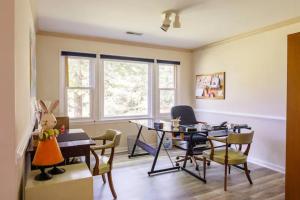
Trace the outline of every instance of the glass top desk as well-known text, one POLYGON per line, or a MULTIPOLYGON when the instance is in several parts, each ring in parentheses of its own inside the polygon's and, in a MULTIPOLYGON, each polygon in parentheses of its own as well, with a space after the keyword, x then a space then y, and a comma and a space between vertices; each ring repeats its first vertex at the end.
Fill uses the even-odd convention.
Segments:
POLYGON ((188 147, 186 151, 186 156, 191 155, 194 147, 192 142, 195 134, 199 134, 205 137, 210 136, 219 137, 223 137, 227 136, 229 132, 236 131, 240 132, 240 129, 243 128, 252 129, 247 126, 239 127, 235 126, 229 129, 227 127, 223 127, 216 130, 209 130, 204 126, 200 124, 188 126, 184 125, 180 126, 178 130, 174 130, 171 122, 160 120, 146 119, 141 120, 130 120, 129 122, 137 125, 138 129, 137 137, 136 137, 134 145, 130 154, 129 158, 146 155, 150 155, 154 156, 154 158, 151 169, 148 173, 149 176, 154 175, 160 173, 171 171, 177 171, 181 169, 185 171, 199 179, 205 182, 205 180, 201 177, 186 169, 185 165, 187 164, 185 160, 183 167, 178 166, 174 166, 174 165, 169 155, 167 150, 165 149, 168 156, 171 162, 172 166, 173 167, 160 169, 155 169, 156 164, 163 142, 166 133, 178 134, 182 133, 189 136, 188 143, 188 147), (143 128, 155 131, 159 139, 157 147, 153 147, 140 139, 142 132, 143 128), (135 154, 136 145, 141 148, 148 153, 135 154), (159 122, 163 124, 162 127, 155 127, 154 122, 159 122), (194 128, 196 129, 190 130, 187 128, 194 128), (159 131, 161 134, 161 136, 158 135, 159 131))

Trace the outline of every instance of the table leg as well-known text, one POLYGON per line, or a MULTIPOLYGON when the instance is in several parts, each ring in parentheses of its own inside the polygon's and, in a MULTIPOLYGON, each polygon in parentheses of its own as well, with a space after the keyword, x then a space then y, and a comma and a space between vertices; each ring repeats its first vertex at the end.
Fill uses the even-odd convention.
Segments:
POLYGON ((163 169, 155 170, 156 163, 160 152, 161 147, 163 144, 163 140, 165 136, 165 132, 162 132, 162 136, 160 137, 160 141, 158 147, 156 151, 155 157, 151 168, 151 172, 150 170, 148 173, 149 176, 153 174, 164 172, 176 170, 178 170, 181 168, 179 167, 175 167, 167 168, 163 169))
POLYGON ((130 158, 136 156, 144 155, 148 155, 148 153, 146 153, 135 155, 134 154, 137 144, 138 139, 139 141, 140 134, 141 136, 143 126, 140 126, 136 139, 131 153, 128 157, 130 158))
POLYGON ((150 172, 153 172, 155 168, 157 160, 157 159, 159 155, 160 150, 163 143, 164 135, 165 137, 165 132, 162 132, 162 136, 161 136, 158 148, 156 152, 156 154, 153 162, 152 167, 150 172))
POLYGON ((90 169, 90 149, 88 149, 85 154, 85 161, 89 169, 90 169))

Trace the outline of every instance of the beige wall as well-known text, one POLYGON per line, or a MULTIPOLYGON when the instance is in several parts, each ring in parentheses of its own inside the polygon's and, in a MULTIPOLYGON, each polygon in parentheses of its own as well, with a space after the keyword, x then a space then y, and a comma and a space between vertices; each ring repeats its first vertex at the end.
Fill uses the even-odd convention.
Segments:
POLYGON ((294 33, 300 31, 300 23, 298 23, 257 34, 241 39, 236 40, 196 51, 193 55, 193 63, 195 70, 195 74, 219 72, 226 71, 226 100, 196 100, 195 107, 199 110, 198 115, 201 119, 216 123, 224 121, 243 123, 247 123, 252 126, 255 131, 254 145, 252 146, 251 155, 252 160, 261 164, 283 171, 285 167, 285 127, 286 105, 286 86, 287 82, 286 78, 287 64, 287 34, 294 33))
POLYGON ((0 168, 1 199, 7 199, 12 200, 18 198, 23 170, 24 152, 30 132, 30 111, 29 72, 30 67, 29 60, 29 32, 33 25, 30 5, 29 0, 6 0, 0 2, 0 19, 3 30, 0 39, 1 46, 0 47, 0 85, 2 93, 0 108, 1 112, 0 117, 0 125, 1 129, 0 134, 0 158, 3 162, 0 168))
POLYGON ((28 140, 31 134, 33 126, 32 121, 34 117, 31 117, 32 109, 31 105, 30 88, 30 40, 32 40, 35 46, 35 31, 32 12, 31 7, 30 0, 15 0, 15 50, 14 54, 15 58, 15 114, 15 141, 16 147, 15 151, 16 155, 16 165, 17 169, 16 173, 17 179, 17 188, 22 187, 21 182, 24 170, 24 153, 28 144, 28 140))
POLYGON ((1 32, 0 43, 0 89, 2 92, 0 107, 1 112, 0 113, 0 158, 2 163, 0 166, 0 186, 1 199, 17 199, 16 174, 15 156, 14 115, 15 115, 14 108, 14 38, 14 1, 8 0, 6 1, 0 1, 0 18, 1 30, 6 30, 1 32))
MULTIPOLYGON (((51 36, 37 35, 37 54, 38 98, 50 100, 59 99, 59 74, 60 50, 66 50, 84 52, 90 52, 108 54, 127 56, 173 60, 177 60, 181 61, 181 65, 178 70, 179 74, 178 86, 179 88, 178 103, 183 104, 191 104, 192 100, 191 97, 192 93, 191 82, 192 71, 191 60, 191 53, 159 49, 117 44, 108 43, 64 38, 51 36)), ((115 128, 119 129, 124 133, 119 150, 126 150, 127 142, 127 135, 135 135, 137 131, 135 126, 125 121, 120 121, 116 122, 108 122, 97 124, 88 124, 73 125, 73 127, 79 127, 83 128, 92 136, 100 133, 109 128, 115 128)), ((155 142, 153 138, 155 138, 153 134, 149 138, 150 143, 155 142)))

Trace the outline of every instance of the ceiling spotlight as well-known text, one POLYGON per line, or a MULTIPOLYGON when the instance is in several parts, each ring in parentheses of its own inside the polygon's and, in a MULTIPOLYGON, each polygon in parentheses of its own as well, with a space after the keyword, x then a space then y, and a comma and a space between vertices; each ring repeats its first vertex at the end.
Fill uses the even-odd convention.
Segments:
POLYGON ((170 13, 165 13, 165 17, 162 25, 161 28, 163 31, 167 32, 170 26, 171 22, 170 17, 170 13))
POLYGON ((179 16, 176 12, 174 23, 173 21, 173 27, 176 28, 181 28, 181 25, 179 16))
POLYGON ((170 27, 171 22, 173 21, 173 27, 175 28, 179 28, 181 27, 180 18, 178 12, 179 11, 173 10, 168 10, 163 12, 164 19, 162 25, 161 24, 161 29, 166 32, 167 32, 170 27), (172 16, 174 16, 174 20, 171 19, 172 16))

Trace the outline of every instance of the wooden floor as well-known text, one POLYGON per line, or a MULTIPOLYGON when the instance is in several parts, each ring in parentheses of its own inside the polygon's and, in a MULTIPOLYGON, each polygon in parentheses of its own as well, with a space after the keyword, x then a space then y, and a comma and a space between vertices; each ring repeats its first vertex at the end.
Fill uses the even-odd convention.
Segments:
MULTIPOLYGON (((147 171, 150 169, 153 158, 152 156, 146 156, 129 159, 127 154, 116 154, 112 173, 115 188, 118 196, 118 200, 222 200, 253 200, 280 200, 285 199, 284 186, 285 184, 284 175, 266 168, 255 165, 250 163, 249 166, 254 184, 250 185, 243 171, 232 167, 231 173, 228 178, 228 192, 223 192, 224 169, 222 165, 214 164, 207 168, 207 183, 205 184, 192 176, 183 171, 168 173, 149 177, 147 171)), ((94 196, 95 200, 109 200, 113 199, 109 189, 108 183, 103 184, 101 176, 96 176, 94 179, 94 196)), ((167 156, 163 155, 159 159, 157 167, 171 166, 167 156)), ((173 161, 178 152, 171 152, 173 161)), ((191 163, 189 167, 192 169, 191 163)), ((94 165, 92 160, 92 167, 94 165)))

